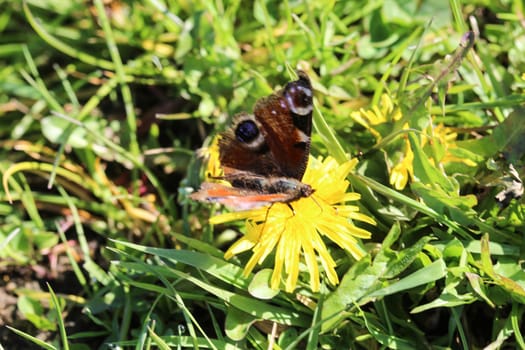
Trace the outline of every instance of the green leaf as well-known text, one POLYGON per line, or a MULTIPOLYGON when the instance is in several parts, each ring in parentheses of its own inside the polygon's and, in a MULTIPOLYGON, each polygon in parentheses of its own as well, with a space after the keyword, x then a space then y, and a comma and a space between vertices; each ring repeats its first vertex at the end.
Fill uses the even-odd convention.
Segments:
POLYGON ((59 238, 56 233, 46 232, 36 232, 38 233, 34 235, 33 240, 34 244, 37 246, 39 250, 51 248, 57 244, 59 238))
POLYGON ((48 331, 54 331, 58 328, 54 320, 49 318, 47 314, 44 313, 44 310, 39 301, 29 297, 22 295, 17 299, 17 306, 19 311, 38 329, 48 331))
POLYGON ((253 296, 259 299, 268 300, 274 297, 279 294, 279 290, 273 290, 270 286, 270 282, 273 271, 272 269, 264 269, 257 272, 250 283, 248 289, 249 293, 253 296))
POLYGON ((55 317, 57 321, 61 340, 62 342, 62 346, 64 350, 69 350, 69 344, 67 334, 65 328, 64 320, 62 316, 62 311, 63 307, 60 302, 50 285, 46 283, 50 293, 53 309, 55 313, 55 317))
POLYGON ((193 28, 193 19, 190 19, 184 22, 183 31, 179 35, 177 42, 177 47, 175 53, 175 59, 180 60, 190 52, 194 44, 191 32, 193 28))
MULTIPOLYGON (((242 294, 236 293, 217 287, 217 282, 213 283, 198 279, 175 269, 162 266, 147 265, 143 263, 129 263, 121 262, 120 266, 143 271, 150 274, 163 277, 166 279, 179 278, 192 283, 220 299, 258 319, 271 320, 285 325, 307 326, 309 317, 304 314, 290 308, 276 306, 242 294)), ((155 255, 168 260, 173 264, 182 263, 198 268, 207 273, 216 277, 229 284, 245 290, 248 288, 248 281, 242 277, 242 269, 225 261, 196 252, 180 250, 152 248, 126 242, 119 241, 118 244, 149 254, 155 255)), ((164 290, 155 285, 150 285, 153 289, 169 294, 173 293, 168 289, 164 290)), ((128 283, 135 284, 131 279, 128 283)), ((170 283, 166 286, 171 288, 170 283)))
POLYGON ((400 274, 407 269, 420 254, 424 247, 432 238, 427 236, 418 240, 414 245, 402 250, 396 254, 395 260, 388 263, 387 270, 383 277, 386 278, 394 278, 400 274))
MULTIPOLYGON (((513 297, 520 303, 525 303, 525 274, 515 259, 508 263, 503 264, 498 268, 498 272, 503 272, 508 275, 506 276, 497 272, 492 263, 489 247, 488 234, 485 234, 481 240, 482 251, 481 254, 481 262, 483 270, 500 286, 506 290, 513 297)), ((499 259, 503 261, 503 257, 499 259)))
POLYGON ((215 276, 225 282, 242 289, 247 289, 249 284, 249 279, 242 277, 243 273, 243 269, 233 264, 226 262, 223 260, 202 253, 184 250, 164 249, 144 246, 122 241, 114 241, 119 244, 147 254, 155 255, 159 257, 164 258, 180 263, 186 264, 200 269, 211 275, 215 276))
POLYGON ((431 264, 411 274, 388 286, 370 294, 369 297, 376 297, 394 294, 395 293, 413 288, 432 282, 434 282, 446 276, 446 265, 442 259, 438 259, 431 264))
POLYGON ((409 337, 404 338, 402 337, 393 335, 391 331, 385 328, 385 326, 382 321, 375 314, 363 312, 361 317, 362 317, 364 325, 366 328, 374 338, 376 340, 381 344, 386 347, 390 349, 412 349, 417 348, 417 344, 409 337))
POLYGON ((162 350, 169 350, 171 349, 169 345, 158 335, 152 329, 148 327, 148 333, 149 335, 152 339, 154 344, 155 344, 162 350))
POLYGON ((430 162, 428 157, 420 146, 419 140, 414 133, 407 133, 414 156, 413 165, 415 178, 422 182, 422 183, 431 187, 439 188, 448 193, 456 193, 458 190, 457 186, 441 171, 434 165, 430 162))
POLYGON ((525 138, 522 137, 525 133, 525 124, 523 120, 525 116, 525 109, 521 108, 516 108, 504 121, 493 129, 491 133, 481 138, 476 138, 457 142, 457 145, 460 147, 487 158, 494 157, 501 152, 505 152, 505 157, 509 163, 514 163, 521 158, 525 151, 525 138))
POLYGON ((245 338, 252 324, 258 320, 253 316, 238 309, 239 308, 229 307, 226 314, 225 327, 225 331, 227 336, 231 339, 235 341, 239 341, 245 338))
POLYGON ((10 329, 12 331, 23 338, 41 347, 44 349, 51 350, 57 350, 58 348, 48 343, 29 334, 14 328, 7 325, 6 324, 6 328, 10 329))
POLYGON ((495 308, 496 307, 494 303, 490 300, 486 293, 486 287, 483 282, 483 279, 478 275, 474 273, 469 272, 465 272, 465 275, 467 278, 471 287, 487 304, 493 308, 495 308))
POLYGON ((321 317, 324 321, 322 328, 323 332, 329 329, 345 316, 344 312, 354 304, 363 304, 375 297, 389 295, 398 291, 421 285, 444 277, 444 264, 442 260, 437 261, 418 271, 385 288, 380 289, 388 278, 394 278, 412 264, 430 238, 425 236, 413 246, 399 252, 392 251, 390 247, 399 236, 400 232, 399 224, 395 223, 384 241, 385 243, 380 251, 371 263, 370 257, 366 257, 357 262, 344 276, 338 288, 328 296, 322 307, 321 317))
MULTIPOLYGON (((42 131, 44 135, 50 142, 58 144, 64 142, 64 138, 66 131, 68 127, 72 127, 70 122, 63 118, 57 116, 43 117, 41 121, 42 127, 42 131)), ((79 127, 73 127, 73 130, 70 135, 68 139, 68 145, 77 148, 84 148, 88 146, 88 140, 87 136, 88 134, 85 128, 79 127)))
POLYGON ((443 293, 437 298, 431 302, 423 305, 418 306, 411 310, 411 313, 418 313, 426 311, 432 309, 437 308, 441 308, 446 307, 451 308, 475 302, 478 299, 472 294, 466 294, 460 295, 453 293, 443 293))
POLYGON ((432 187, 419 183, 412 183, 411 188, 417 195, 421 197, 428 206, 441 215, 446 215, 462 225, 467 227, 471 224, 473 219, 477 216, 476 211, 471 208, 477 204, 477 198, 473 195, 460 196, 452 193, 446 193, 443 189, 432 187))

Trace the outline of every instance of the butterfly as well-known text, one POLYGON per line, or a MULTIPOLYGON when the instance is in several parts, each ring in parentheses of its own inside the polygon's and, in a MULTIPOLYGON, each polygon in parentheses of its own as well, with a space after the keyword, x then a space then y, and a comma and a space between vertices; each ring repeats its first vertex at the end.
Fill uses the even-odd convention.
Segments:
POLYGON ((221 134, 218 142, 219 150, 219 159, 225 175, 220 178, 229 182, 231 186, 209 182, 203 183, 199 191, 190 195, 193 200, 220 203, 234 210, 247 210, 277 202, 288 203, 311 195, 314 191, 310 185, 301 182, 307 165, 309 155, 313 105, 313 92, 310 80, 305 72, 298 70, 298 80, 290 82, 281 90, 257 101, 252 114, 244 112, 234 116, 231 128, 221 134))

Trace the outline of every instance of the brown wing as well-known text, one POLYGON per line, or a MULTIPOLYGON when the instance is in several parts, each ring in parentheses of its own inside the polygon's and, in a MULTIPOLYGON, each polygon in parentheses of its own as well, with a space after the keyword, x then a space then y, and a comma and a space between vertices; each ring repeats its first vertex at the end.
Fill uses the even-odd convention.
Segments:
POLYGON ((291 177, 301 180, 305 170, 309 154, 312 112, 313 108, 312 99, 313 94, 309 78, 304 72, 298 72, 299 80, 288 83, 282 90, 258 101, 254 109, 254 116, 245 113, 235 116, 232 128, 223 134, 219 142, 220 160, 225 169, 225 175, 234 174, 237 170, 265 176, 291 177))
POLYGON ((270 151, 266 141, 267 136, 260 123, 256 120, 254 116, 242 112, 234 117, 233 124, 231 128, 221 135, 219 142, 219 158, 225 174, 227 178, 234 173, 237 177, 243 173, 249 173, 267 176, 278 175, 280 170, 273 157, 270 151))
POLYGON ((313 105, 313 93, 309 77, 303 72, 299 71, 299 80, 288 83, 282 90, 258 101, 254 109, 255 118, 262 126, 267 146, 273 157, 275 164, 279 167, 280 176, 292 177, 301 180, 305 170, 309 155, 313 105))

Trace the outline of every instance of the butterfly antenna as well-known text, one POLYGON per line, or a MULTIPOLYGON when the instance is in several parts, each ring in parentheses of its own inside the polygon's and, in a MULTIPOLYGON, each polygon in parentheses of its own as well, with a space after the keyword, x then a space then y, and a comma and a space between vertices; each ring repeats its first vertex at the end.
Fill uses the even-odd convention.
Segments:
POLYGON ((323 208, 316 199, 314 195, 312 193, 311 197, 312 199, 316 204, 319 208, 320 210, 320 214, 318 215, 321 215, 322 214, 324 210, 323 208))

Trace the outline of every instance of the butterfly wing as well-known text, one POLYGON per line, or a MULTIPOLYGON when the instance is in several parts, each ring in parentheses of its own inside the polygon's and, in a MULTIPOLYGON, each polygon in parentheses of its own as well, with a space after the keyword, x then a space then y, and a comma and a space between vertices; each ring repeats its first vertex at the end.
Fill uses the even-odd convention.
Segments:
POLYGON ((266 98, 261 99, 256 105, 254 109, 255 118, 262 126, 268 150, 272 155, 273 161, 278 168, 281 176, 290 177, 301 180, 306 168, 310 147, 310 139, 312 123, 313 99, 313 93, 309 77, 303 72, 299 72, 299 80, 287 84, 284 89, 266 98))
POLYGON ((281 90, 257 102, 254 109, 254 116, 245 113, 237 115, 234 119, 232 128, 223 134, 219 140, 220 162, 224 166, 226 178, 230 174, 242 171, 264 176, 290 177, 300 180, 304 174, 309 154, 313 104, 312 100, 313 92, 309 78, 304 72, 298 71, 299 79, 289 83, 281 90))
POLYGON ((193 200, 223 204, 233 210, 248 210, 270 204, 276 202, 288 202, 290 195, 285 193, 274 193, 270 194, 264 193, 260 193, 256 191, 242 189, 234 187, 231 187, 216 183, 203 183, 199 191, 190 195, 193 200))
POLYGON ((232 127, 221 135, 218 143, 219 147, 219 159, 227 180, 231 176, 243 176, 244 173, 253 174, 257 174, 263 176, 279 176, 280 169, 269 148, 267 142, 267 135, 261 124, 256 120, 255 116, 246 113, 242 113, 234 116, 232 127))

